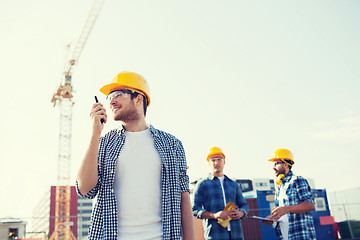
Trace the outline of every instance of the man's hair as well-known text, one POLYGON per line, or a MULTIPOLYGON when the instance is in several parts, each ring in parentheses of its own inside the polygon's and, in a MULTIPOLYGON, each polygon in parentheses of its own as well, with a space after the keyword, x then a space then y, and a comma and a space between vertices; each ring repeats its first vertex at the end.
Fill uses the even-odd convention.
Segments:
POLYGON ((293 161, 292 161, 288 159, 284 159, 285 162, 288 163, 289 169, 291 170, 293 163, 294 165, 293 161))
MULTIPOLYGON (((144 116, 146 116, 147 108, 147 104, 148 102, 146 96, 145 96, 142 94, 141 94, 143 98, 143 104, 144 116)), ((136 92, 133 92, 131 95, 130 93, 131 99, 132 100, 137 97, 140 93, 136 92)))

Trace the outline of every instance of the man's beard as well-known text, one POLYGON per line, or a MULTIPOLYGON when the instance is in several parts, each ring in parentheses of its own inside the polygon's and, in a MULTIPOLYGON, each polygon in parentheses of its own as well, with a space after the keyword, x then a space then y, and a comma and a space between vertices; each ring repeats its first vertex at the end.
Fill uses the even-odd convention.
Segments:
POLYGON ((285 169, 279 169, 279 170, 275 172, 276 177, 277 176, 281 174, 284 174, 285 176, 285 169))
POLYGON ((120 109, 120 113, 119 114, 114 116, 114 120, 118 121, 127 122, 135 121, 139 119, 138 113, 137 112, 134 106, 130 105, 127 109, 120 109))

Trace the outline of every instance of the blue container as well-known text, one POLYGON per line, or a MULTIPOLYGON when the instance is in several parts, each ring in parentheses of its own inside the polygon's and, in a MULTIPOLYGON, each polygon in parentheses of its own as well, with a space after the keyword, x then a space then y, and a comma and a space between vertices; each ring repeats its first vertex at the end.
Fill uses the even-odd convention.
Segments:
POLYGON ((329 207, 326 190, 324 189, 312 189, 312 194, 314 195, 315 199, 315 209, 316 210, 312 211, 314 223, 315 224, 316 236, 318 240, 336 239, 335 236, 333 225, 321 225, 320 222, 320 217, 325 216, 331 216, 330 212, 329 207))
MULTIPOLYGON (((334 230, 332 225, 320 225, 320 216, 331 216, 327 196, 325 189, 313 189, 312 192, 315 197, 316 209, 312 212, 315 228, 317 240, 331 240, 336 239, 335 237, 334 230)), ((259 211, 259 217, 266 217, 270 215, 270 210, 275 206, 274 203, 275 191, 257 191, 257 200, 259 211)), ((262 223, 261 225, 262 239, 272 240, 276 240, 278 239, 275 232, 274 227, 266 225, 262 223)))
MULTIPOLYGON (((257 191, 257 200, 259 212, 259 216, 262 217, 266 217, 270 215, 270 211, 274 206, 274 201, 271 200, 274 199, 275 192, 273 191, 257 191)), ((278 240, 275 230, 273 226, 269 226, 263 223, 261 223, 261 231, 262 239, 271 240, 278 240)))

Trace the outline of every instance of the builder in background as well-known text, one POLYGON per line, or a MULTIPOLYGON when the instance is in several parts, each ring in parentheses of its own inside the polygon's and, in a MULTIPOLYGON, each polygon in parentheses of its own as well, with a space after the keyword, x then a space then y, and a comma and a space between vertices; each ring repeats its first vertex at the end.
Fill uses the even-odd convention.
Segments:
MULTIPOLYGON (((275 208, 272 208, 271 215, 266 218, 280 220, 282 221, 279 223, 275 223, 275 229, 279 239, 290 240, 309 240, 316 239, 316 234, 311 211, 315 209, 314 202, 314 198, 311 192, 311 189, 306 179, 300 176, 293 175, 292 168, 294 164, 294 159, 292 153, 286 149, 277 149, 275 152, 275 156, 268 160, 274 163, 273 169, 277 178, 276 181, 277 185, 276 190, 275 208)), ((273 221, 264 221, 265 224, 271 225, 273 221)))
POLYGON ((81 195, 90 198, 98 197, 93 213, 89 235, 89 239, 139 239, 156 239, 179 240, 182 232, 182 239, 194 240, 194 231, 189 192, 189 179, 187 175, 187 167, 184 150, 181 141, 166 132, 161 131, 146 123, 145 118, 147 108, 150 104, 149 89, 147 82, 141 75, 130 72, 120 72, 111 82, 99 90, 107 96, 115 121, 119 121, 119 127, 110 131, 102 137, 100 136, 104 126, 107 122, 106 110, 100 102, 93 105, 90 115, 92 119, 92 134, 89 146, 79 169, 77 180, 77 189, 81 195))
POLYGON ((240 219, 244 218, 248 211, 248 205, 242 194, 239 184, 230 179, 223 173, 225 162, 225 156, 219 147, 212 147, 207 157, 211 172, 208 177, 197 182, 194 191, 194 196, 192 206, 194 216, 200 219, 203 219, 204 233, 205 239, 210 239, 214 240, 221 239, 243 239, 242 227, 240 219), (235 209, 228 211, 224 211, 225 207, 229 203, 235 203, 235 209))

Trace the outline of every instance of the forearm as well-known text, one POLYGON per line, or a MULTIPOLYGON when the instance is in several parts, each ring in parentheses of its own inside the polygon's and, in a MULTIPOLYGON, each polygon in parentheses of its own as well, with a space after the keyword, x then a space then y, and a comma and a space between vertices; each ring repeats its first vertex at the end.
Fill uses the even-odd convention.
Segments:
POLYGON ((308 202, 309 201, 305 201, 299 204, 295 205, 286 206, 286 211, 290 213, 303 213, 311 211, 315 209, 315 207, 314 203, 308 202))
POLYGON ((181 193, 181 222, 182 226, 183 238, 185 240, 194 240, 194 226, 192 212, 190 201, 190 196, 189 192, 186 191, 181 193))
POLYGON ((210 212, 206 211, 202 213, 201 218, 204 219, 216 219, 215 213, 210 212))
POLYGON ((85 195, 96 186, 98 179, 98 172, 97 174, 98 165, 97 161, 99 148, 99 141, 100 137, 98 136, 93 136, 90 141, 90 143, 84 157, 82 161, 79 169, 77 178, 79 191, 83 195, 85 195))

